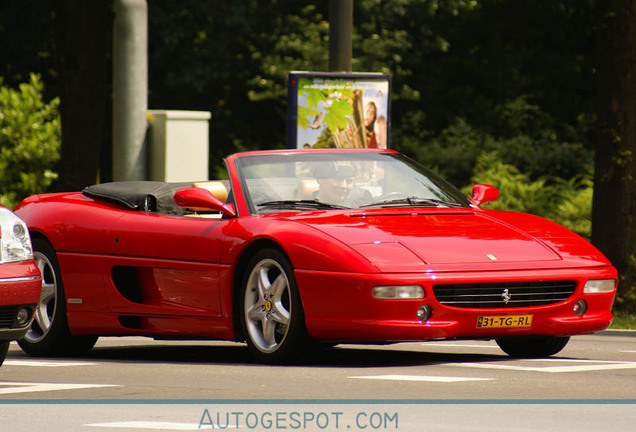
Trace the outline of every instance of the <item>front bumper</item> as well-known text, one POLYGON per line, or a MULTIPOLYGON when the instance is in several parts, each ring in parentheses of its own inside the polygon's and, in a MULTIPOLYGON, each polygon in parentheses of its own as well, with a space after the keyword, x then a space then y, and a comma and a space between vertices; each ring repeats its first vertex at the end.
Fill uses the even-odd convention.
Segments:
POLYGON ((0 264, 0 341, 21 339, 28 330, 33 320, 38 301, 39 303, 42 286, 41 277, 38 269, 33 261, 0 264), (26 309, 28 318, 26 322, 19 323, 17 317, 22 309, 26 309))
POLYGON ((612 322, 612 308, 615 292, 592 294, 583 294, 583 288, 586 281, 592 279, 616 279, 616 270, 611 267, 577 269, 431 273, 419 274, 362 274, 336 273, 296 270, 295 274, 305 314, 307 328, 312 338, 333 342, 393 342, 459 338, 486 339, 514 335, 542 335, 565 336, 592 333, 606 329, 612 322), (536 281, 540 280, 573 280, 577 282, 574 293, 564 301, 543 306, 498 308, 464 308, 444 305, 438 302, 433 293, 433 286, 438 283, 485 283, 507 281, 536 281), (374 285, 421 285, 425 292, 425 298, 404 300, 380 300, 373 297, 371 292, 374 285), (531 315, 531 326, 521 327, 482 328, 477 325, 479 317, 519 316, 531 315), (417 310, 425 304, 433 310, 430 319, 421 322, 417 317, 417 310), (578 317, 574 312, 574 306, 578 300, 584 300, 588 306, 586 312, 578 317))

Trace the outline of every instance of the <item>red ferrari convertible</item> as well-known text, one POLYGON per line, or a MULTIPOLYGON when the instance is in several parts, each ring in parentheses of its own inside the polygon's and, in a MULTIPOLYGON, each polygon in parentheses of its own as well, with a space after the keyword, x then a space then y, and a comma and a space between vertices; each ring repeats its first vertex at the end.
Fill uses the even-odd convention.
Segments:
POLYGON ((278 362, 305 351, 311 343, 382 343, 460 338, 493 339, 510 356, 539 357, 557 354, 573 335, 596 332, 609 327, 618 274, 607 259, 585 239, 554 223, 532 215, 481 209, 480 204, 498 199, 498 191, 490 185, 475 185, 471 199, 411 159, 391 150, 284 150, 237 153, 225 159, 229 180, 182 184, 142 181, 108 183, 91 186, 79 192, 29 196, 15 211, 27 222, 43 277, 43 288, 52 293, 38 313, 49 318, 35 321, 20 347, 32 355, 66 354, 92 348, 99 336, 140 335, 158 338, 202 338, 244 341, 260 361, 278 362))
POLYGON ((39 269, 33 259, 32 249, 28 231, 25 223, 4 207, 0 206, 0 366, 5 361, 10 341, 22 338, 29 328, 33 320, 37 305, 41 297, 41 285, 39 269))

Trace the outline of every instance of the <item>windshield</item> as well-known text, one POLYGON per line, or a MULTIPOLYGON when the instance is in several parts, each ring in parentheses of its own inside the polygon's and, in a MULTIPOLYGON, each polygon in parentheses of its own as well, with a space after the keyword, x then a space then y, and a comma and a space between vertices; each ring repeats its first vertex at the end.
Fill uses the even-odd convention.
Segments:
POLYGON ((397 153, 342 151, 325 152, 316 151, 312 152, 291 152, 241 156, 237 161, 237 168, 251 213, 256 214, 285 211, 397 207, 467 207, 470 203, 458 190, 427 169, 408 158, 397 153))

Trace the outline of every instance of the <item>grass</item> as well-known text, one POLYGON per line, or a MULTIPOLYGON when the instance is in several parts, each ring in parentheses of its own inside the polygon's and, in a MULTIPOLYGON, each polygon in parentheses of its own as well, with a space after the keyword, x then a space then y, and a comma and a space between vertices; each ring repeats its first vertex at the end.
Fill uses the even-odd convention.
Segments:
POLYGON ((609 329, 625 329, 636 330, 636 315, 632 314, 629 314, 625 312, 618 312, 614 311, 614 318, 612 323, 609 329))

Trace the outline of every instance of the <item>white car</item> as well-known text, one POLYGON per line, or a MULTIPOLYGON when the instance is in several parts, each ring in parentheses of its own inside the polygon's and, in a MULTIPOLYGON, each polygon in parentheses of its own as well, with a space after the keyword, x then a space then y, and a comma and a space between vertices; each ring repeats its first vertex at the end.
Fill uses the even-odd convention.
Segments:
POLYGON ((39 269, 34 259, 29 232, 25 223, 5 207, 0 207, 0 366, 6 357, 10 341, 23 338, 31 325, 38 305, 46 295, 54 295, 54 293, 45 294, 42 297, 42 280, 39 269))

